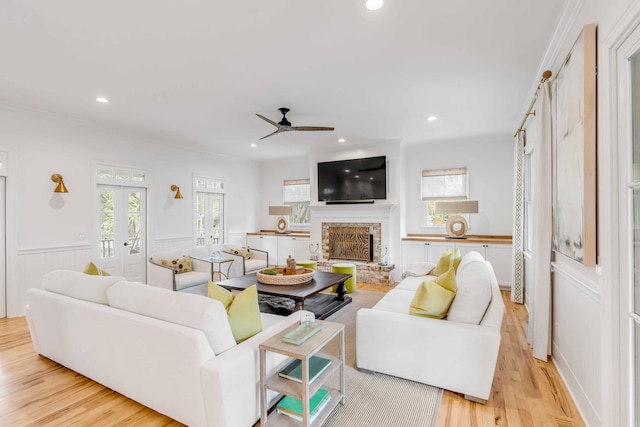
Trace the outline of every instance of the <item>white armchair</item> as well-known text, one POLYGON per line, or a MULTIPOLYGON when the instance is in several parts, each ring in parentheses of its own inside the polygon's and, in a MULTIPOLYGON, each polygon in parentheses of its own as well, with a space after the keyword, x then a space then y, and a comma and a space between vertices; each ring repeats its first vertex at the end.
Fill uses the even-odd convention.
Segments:
POLYGON ((181 258, 185 256, 179 251, 171 251, 173 252, 154 253, 149 260, 147 264, 147 283, 152 286, 160 287, 175 291, 184 291, 192 293, 200 288, 205 288, 208 283, 212 278, 213 267, 211 262, 202 259, 191 257, 191 261, 192 271, 180 273, 176 274, 173 268, 162 265, 162 260, 173 260, 181 258))
POLYGON ((234 260, 230 272, 230 277, 237 277, 247 275, 269 266, 268 252, 257 249, 244 247, 238 244, 226 244, 221 248, 224 254, 234 260), (241 252, 249 249, 250 258, 248 259, 243 255, 236 253, 235 251, 241 252))

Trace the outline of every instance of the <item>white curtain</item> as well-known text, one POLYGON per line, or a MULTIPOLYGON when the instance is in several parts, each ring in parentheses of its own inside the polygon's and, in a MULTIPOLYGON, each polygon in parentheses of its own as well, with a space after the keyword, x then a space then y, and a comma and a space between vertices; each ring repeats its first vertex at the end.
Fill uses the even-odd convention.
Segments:
POLYGON ((551 291, 551 274, 550 270, 551 258, 552 226, 552 125, 551 102, 551 89, 549 81, 542 84, 537 102, 537 118, 538 140, 536 144, 536 169, 535 174, 533 218, 532 260, 533 280, 536 284, 533 288, 533 335, 529 340, 533 345, 533 357, 546 361, 549 353, 550 343, 551 291))
POLYGON ((516 137, 514 152, 514 204, 513 223, 512 246, 513 250, 512 255, 513 282, 511 292, 511 301, 522 304, 524 302, 523 285, 523 233, 524 229, 523 218, 523 195, 524 189, 523 184, 524 140, 524 131, 519 131, 516 137))

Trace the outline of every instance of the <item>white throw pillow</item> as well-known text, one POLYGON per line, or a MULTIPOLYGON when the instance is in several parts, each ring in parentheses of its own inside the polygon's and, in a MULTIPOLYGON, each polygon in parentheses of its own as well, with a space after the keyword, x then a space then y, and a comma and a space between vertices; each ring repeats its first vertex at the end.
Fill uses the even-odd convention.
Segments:
POLYGON ((491 283, 491 275, 484 261, 475 260, 466 263, 463 267, 462 261, 456 275, 457 292, 448 312, 447 316, 447 320, 457 322, 475 324, 480 324, 492 298, 491 283))
POLYGON ((119 282, 111 287, 108 291, 109 304, 113 307, 200 330, 204 333, 215 354, 219 354, 235 346, 236 342, 233 336, 226 312, 223 306, 219 301, 197 295, 173 291, 141 284, 128 282, 119 282))
POLYGON ((102 276, 90 275, 80 272, 69 270, 55 270, 44 275, 42 284, 44 290, 91 302, 108 305, 107 289, 117 282, 125 280, 125 278, 117 276, 102 276))

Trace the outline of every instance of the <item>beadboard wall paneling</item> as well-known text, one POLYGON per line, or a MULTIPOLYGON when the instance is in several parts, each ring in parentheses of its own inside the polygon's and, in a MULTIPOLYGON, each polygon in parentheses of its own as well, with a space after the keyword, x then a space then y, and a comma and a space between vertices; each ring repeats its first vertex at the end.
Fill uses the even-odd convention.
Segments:
POLYGON ((19 302, 14 309, 18 312, 10 313, 11 317, 25 314, 24 307, 27 303, 26 296, 26 290, 30 288, 42 288, 42 277, 48 272, 59 269, 82 271, 88 262, 95 259, 91 245, 80 245, 78 246, 73 246, 50 248, 45 248, 22 250, 18 252, 17 263, 18 276, 17 291, 17 297, 19 302))
POLYGON ((601 316, 601 297, 590 286, 558 265, 553 263, 553 282, 552 297, 553 301, 552 326, 552 357, 587 425, 597 426, 602 424, 600 411, 603 403, 601 394, 602 386, 601 359, 602 355, 601 316))
POLYGON ((166 252, 178 250, 181 250, 183 254, 190 254, 194 243, 192 236, 186 236, 184 237, 163 238, 154 240, 149 244, 149 249, 147 254, 147 258, 151 257, 152 254, 158 252, 166 252))

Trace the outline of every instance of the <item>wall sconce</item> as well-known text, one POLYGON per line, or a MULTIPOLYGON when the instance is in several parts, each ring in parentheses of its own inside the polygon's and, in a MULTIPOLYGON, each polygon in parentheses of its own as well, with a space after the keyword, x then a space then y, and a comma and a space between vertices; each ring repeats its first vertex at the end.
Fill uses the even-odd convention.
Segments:
POLYGON ((289 229, 289 220, 285 217, 292 214, 292 207, 286 205, 284 206, 269 206, 269 215, 279 215, 276 226, 276 232, 285 234, 291 232, 289 229))
POLYGON ((63 177, 59 174, 54 174, 50 177, 52 181, 58 184, 54 190, 54 193, 68 193, 68 190, 65 185, 63 181, 63 177))
POLYGON ((464 217, 458 214, 467 213, 478 213, 478 201, 443 201, 441 202, 436 202, 435 211, 436 214, 454 214, 447 221, 446 226, 447 236, 444 238, 451 239, 466 239, 465 235, 468 229, 468 225, 464 217))
POLYGON ((180 191, 180 189, 179 187, 175 185, 171 185, 171 191, 175 191, 176 193, 174 198, 177 199, 183 199, 183 197, 180 191))

